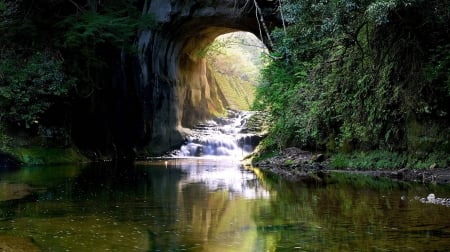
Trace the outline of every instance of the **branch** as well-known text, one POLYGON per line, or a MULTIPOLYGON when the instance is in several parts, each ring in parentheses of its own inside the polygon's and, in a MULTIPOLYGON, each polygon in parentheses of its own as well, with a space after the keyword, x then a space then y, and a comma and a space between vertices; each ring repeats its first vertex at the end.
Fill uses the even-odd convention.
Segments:
POLYGON ((282 0, 279 0, 279 9, 281 17, 283 28, 285 37, 287 35, 286 26, 283 12, 282 7, 282 0))
POLYGON ((75 1, 71 0, 68 1, 71 2, 80 12, 85 13, 86 11, 86 10, 79 6, 75 1))
POLYGON ((262 12, 256 0, 254 0, 254 3, 256 11, 255 12, 259 27, 260 32, 261 40, 264 41, 263 39, 261 27, 261 23, 263 28, 265 33, 266 33, 267 39, 271 48, 274 48, 274 45, 267 27, 263 17, 262 12), (258 19, 258 15, 259 13, 259 17, 258 19))
POLYGON ((271 54, 264 52, 262 53, 273 60, 280 60, 285 58, 285 55, 278 57, 272 56, 271 54))

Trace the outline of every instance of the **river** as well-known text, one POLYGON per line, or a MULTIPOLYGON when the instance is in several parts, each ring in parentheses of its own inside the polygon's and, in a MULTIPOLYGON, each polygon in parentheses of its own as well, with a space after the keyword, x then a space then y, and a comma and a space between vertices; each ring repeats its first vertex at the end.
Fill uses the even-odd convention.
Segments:
POLYGON ((421 203, 415 196, 424 197, 431 191, 442 197, 450 197, 450 188, 436 185, 402 184, 386 181, 372 181, 367 178, 361 178, 355 183, 353 178, 337 180, 327 185, 307 185, 288 183, 278 178, 265 176, 257 170, 251 171, 242 167, 239 163, 223 159, 175 159, 133 164, 109 164, 82 166, 32 167, 1 173, 1 189, 6 190, 13 185, 25 185, 29 194, 19 199, 0 199, 0 247, 14 237, 26 238, 43 251, 293 251, 443 251, 450 248, 450 207, 421 203))
MULTIPOLYGON (((450 207, 423 203, 419 199, 433 192, 437 197, 450 198, 449 186, 415 184, 337 174, 330 178, 326 184, 302 184, 290 183, 272 175, 267 175, 255 168, 243 167, 236 157, 231 155, 200 155, 195 150, 192 156, 181 151, 173 157, 159 160, 133 163, 109 163, 48 167, 26 167, 15 170, 0 171, 0 251, 347 251, 447 251, 450 247, 450 207)), ((185 145, 193 143, 190 139, 185 145)))

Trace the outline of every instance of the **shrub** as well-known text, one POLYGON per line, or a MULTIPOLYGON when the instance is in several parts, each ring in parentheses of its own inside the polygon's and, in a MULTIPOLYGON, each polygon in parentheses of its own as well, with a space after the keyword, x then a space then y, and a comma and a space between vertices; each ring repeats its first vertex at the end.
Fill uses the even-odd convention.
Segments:
POLYGON ((0 119, 4 122, 13 123, 28 128, 34 123, 38 123, 41 119, 42 115, 54 104, 61 101, 66 97, 74 83, 74 79, 68 77, 64 74, 62 66, 62 60, 58 59, 56 55, 49 52, 50 51, 37 52, 28 56, 10 51, 0 55, 1 60, 0 67, 0 119))

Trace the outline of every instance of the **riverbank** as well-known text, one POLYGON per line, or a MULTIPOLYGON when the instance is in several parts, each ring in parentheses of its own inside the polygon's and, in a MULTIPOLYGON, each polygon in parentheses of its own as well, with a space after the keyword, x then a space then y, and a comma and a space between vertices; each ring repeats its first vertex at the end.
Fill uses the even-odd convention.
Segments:
POLYGON ((326 176, 334 172, 339 173, 344 173, 365 175, 377 178, 387 178, 400 181, 426 183, 450 184, 450 168, 438 168, 431 167, 427 169, 413 169, 409 168, 391 169, 364 169, 364 170, 352 168, 353 169, 335 169, 330 166, 331 160, 322 154, 316 154, 293 147, 285 149, 275 156, 251 162, 252 165, 259 168, 265 172, 276 174, 289 181, 298 182, 322 182, 326 176))
POLYGON ((0 167, 4 167, 17 168, 23 166, 50 165, 70 164, 77 163, 85 163, 91 161, 86 157, 75 147, 57 148, 55 147, 31 146, 28 147, 18 147, 7 150, 9 151, 4 151, 0 150, 0 167))

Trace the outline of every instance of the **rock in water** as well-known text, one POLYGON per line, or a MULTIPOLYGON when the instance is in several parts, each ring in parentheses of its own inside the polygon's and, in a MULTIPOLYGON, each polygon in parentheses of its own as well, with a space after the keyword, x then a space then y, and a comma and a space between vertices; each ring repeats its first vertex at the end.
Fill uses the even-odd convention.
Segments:
POLYGON ((435 200, 435 195, 432 193, 427 196, 427 201, 430 202, 434 202, 435 200))

